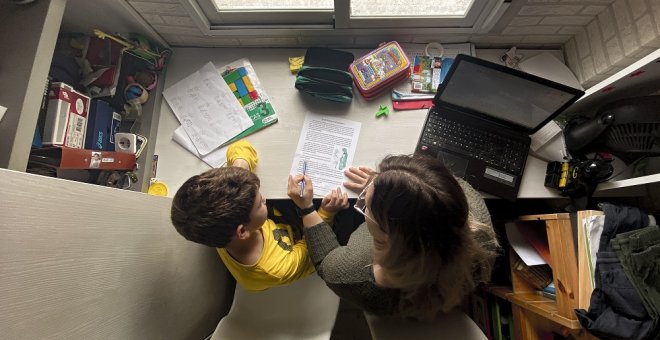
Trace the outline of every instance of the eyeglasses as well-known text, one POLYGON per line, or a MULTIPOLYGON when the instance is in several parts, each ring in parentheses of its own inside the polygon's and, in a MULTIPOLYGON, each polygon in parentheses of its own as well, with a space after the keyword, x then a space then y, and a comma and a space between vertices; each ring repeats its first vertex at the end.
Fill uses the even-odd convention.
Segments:
POLYGON ((362 192, 358 195, 357 200, 354 206, 354 209, 361 214, 367 219, 368 219, 373 223, 377 225, 379 224, 372 218, 366 214, 366 194, 368 189, 373 183, 373 178, 371 178, 369 183, 365 187, 362 192))

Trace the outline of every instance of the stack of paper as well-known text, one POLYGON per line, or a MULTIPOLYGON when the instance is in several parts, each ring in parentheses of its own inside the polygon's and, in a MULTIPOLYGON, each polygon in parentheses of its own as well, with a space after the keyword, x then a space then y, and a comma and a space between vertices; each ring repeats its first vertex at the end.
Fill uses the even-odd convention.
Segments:
POLYGON ((221 167, 226 161, 226 145, 247 135, 277 122, 277 116, 257 77, 248 59, 242 59, 223 67, 222 73, 210 62, 196 72, 165 90, 163 95, 182 125, 174 132, 173 139, 196 156, 212 167, 221 167))

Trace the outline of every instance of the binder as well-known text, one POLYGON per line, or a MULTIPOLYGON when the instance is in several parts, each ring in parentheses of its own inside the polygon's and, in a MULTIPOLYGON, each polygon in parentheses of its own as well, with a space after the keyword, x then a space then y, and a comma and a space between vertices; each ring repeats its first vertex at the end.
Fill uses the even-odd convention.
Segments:
POLYGON ((103 151, 84 149, 79 149, 57 146, 38 149, 32 149, 29 159, 30 161, 36 163, 61 169, 81 169, 104 170, 133 170, 136 166, 136 158, 135 154, 110 151, 103 151))

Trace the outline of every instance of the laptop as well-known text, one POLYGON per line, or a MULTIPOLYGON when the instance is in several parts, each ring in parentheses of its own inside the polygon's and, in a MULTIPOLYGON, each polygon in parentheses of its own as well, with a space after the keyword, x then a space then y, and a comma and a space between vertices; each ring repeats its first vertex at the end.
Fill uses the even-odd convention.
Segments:
POLYGON ((517 197, 531 141, 530 135, 534 133, 580 98, 585 92, 546 79, 467 55, 460 54, 455 59, 443 83, 439 86, 414 153, 439 157, 456 176, 464 179, 476 189, 512 201, 517 197))

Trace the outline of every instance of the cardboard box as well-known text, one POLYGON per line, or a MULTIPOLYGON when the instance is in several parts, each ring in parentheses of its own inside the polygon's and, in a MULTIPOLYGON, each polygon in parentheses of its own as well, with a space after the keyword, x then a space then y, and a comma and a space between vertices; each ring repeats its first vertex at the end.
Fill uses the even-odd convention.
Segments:
POLYGON ((49 98, 44 127, 44 134, 42 137, 44 145, 59 145, 79 149, 84 147, 87 121, 90 103, 90 98, 76 91, 69 85, 57 82, 51 84, 48 97, 49 98))
POLYGON ((89 112, 85 142, 85 149, 97 150, 114 151, 115 149, 115 145, 114 136, 118 129, 121 122, 121 115, 115 112, 107 102, 99 100, 92 99, 89 112))

